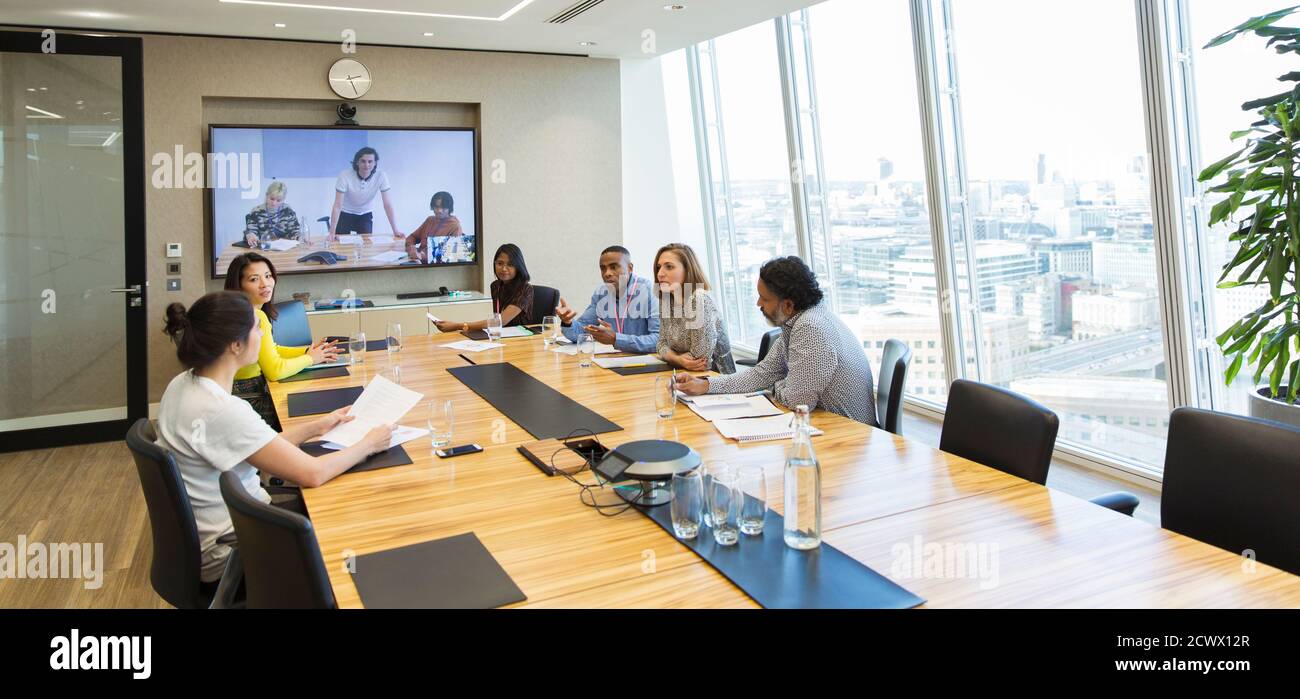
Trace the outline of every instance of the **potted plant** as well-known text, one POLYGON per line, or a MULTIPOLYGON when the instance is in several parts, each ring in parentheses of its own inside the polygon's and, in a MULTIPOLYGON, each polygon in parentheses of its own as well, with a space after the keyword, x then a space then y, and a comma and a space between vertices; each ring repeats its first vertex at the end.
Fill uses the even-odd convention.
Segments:
MULTIPOLYGON (((1238 228, 1228 239, 1237 245, 1219 280, 1218 288, 1245 286, 1267 287, 1268 299, 1215 338, 1227 358, 1232 358, 1224 374, 1229 385, 1247 362, 1254 370, 1255 391, 1251 394, 1250 415, 1300 425, 1300 407, 1296 400, 1300 389, 1300 146, 1300 72, 1289 72, 1278 79, 1293 86, 1288 90, 1243 104, 1242 109, 1260 117, 1246 129, 1231 133, 1232 141, 1246 140, 1239 150, 1202 170, 1199 181, 1224 180, 1207 190, 1225 196, 1210 210, 1209 225, 1239 220, 1238 228)), ((1300 5, 1253 18, 1213 39, 1205 48, 1218 46, 1248 32, 1267 39, 1266 48, 1300 54, 1300 28, 1274 26, 1279 20, 1300 9, 1300 5)))

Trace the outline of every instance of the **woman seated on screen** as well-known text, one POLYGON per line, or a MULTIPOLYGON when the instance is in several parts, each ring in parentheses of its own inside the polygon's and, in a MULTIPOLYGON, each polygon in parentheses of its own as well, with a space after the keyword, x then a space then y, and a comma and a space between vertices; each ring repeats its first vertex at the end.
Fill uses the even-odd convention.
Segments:
MULTIPOLYGON (((490 286, 494 312, 500 313, 503 327, 538 323, 541 319, 533 318, 533 287, 520 247, 508 242, 497 249, 494 259, 494 271, 496 279, 490 286)), ((464 323, 441 320, 435 324, 441 332, 448 332, 487 329, 489 319, 464 323)))
POLYGON ((271 495, 260 484, 257 470, 308 487, 316 487, 341 474, 370 455, 388 449, 393 426, 375 426, 358 444, 314 458, 297 446, 351 419, 345 407, 322 417, 295 425, 277 434, 248 403, 231 394, 237 371, 255 361, 262 345, 263 321, 245 296, 228 290, 205 294, 188 309, 176 302, 167 306, 165 331, 176 345, 178 358, 186 370, 172 379, 162 396, 157 423, 157 444, 174 456, 192 507, 200 541, 202 582, 217 582, 234 542, 233 527, 219 488, 219 478, 224 471, 235 470, 247 491, 258 499, 306 515, 299 495, 271 495))
POLYGON ((430 201, 430 207, 433 213, 411 234, 406 237, 406 251, 410 259, 425 264, 466 261, 460 255, 463 245, 461 238, 463 234, 459 219, 453 215, 454 201, 451 194, 441 191, 434 194, 430 201))
POLYGON ((297 215, 291 207, 284 203, 287 193, 287 186, 278 180, 271 182, 266 191, 265 201, 252 209, 246 216, 245 243, 250 247, 257 247, 263 238, 286 239, 300 239, 301 229, 297 215))
POLYGON ((682 244, 670 244, 660 248, 655 257, 654 272, 661 296, 658 353, 669 364, 692 371, 712 370, 724 374, 735 374, 736 370, 725 325, 716 303, 709 291, 709 283, 692 248, 682 244))
POLYGON ((271 427, 279 429, 279 424, 267 382, 280 380, 298 373, 307 367, 337 359, 338 352, 332 342, 319 342, 307 347, 290 347, 276 345, 270 323, 278 314, 272 299, 277 276, 272 262, 260 253, 248 252, 235 257, 229 266, 225 280, 225 290, 242 293, 253 307, 261 332, 258 350, 251 363, 240 368, 234 377, 233 391, 235 395, 249 402, 271 427))

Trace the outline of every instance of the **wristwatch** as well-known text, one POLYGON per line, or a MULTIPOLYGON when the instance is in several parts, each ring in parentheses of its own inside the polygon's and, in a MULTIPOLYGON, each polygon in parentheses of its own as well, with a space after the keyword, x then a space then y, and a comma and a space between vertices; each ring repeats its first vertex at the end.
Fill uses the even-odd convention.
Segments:
POLYGON ((463 333, 468 331, 468 324, 469 323, 465 322, 462 329, 463 333))

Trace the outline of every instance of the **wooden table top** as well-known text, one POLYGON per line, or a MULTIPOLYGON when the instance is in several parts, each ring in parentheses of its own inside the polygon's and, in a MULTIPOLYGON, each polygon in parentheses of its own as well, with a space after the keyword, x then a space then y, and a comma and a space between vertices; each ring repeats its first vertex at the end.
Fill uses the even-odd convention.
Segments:
MULTIPOLYGON (((1300 607, 1300 578, 1073 497, 830 413, 816 411, 811 422, 826 433, 813 439, 823 473, 823 539, 926 599, 928 607, 1300 607)), ((463 339, 457 334, 410 337, 395 358, 402 384, 433 399, 455 401, 455 444, 479 443, 485 452, 446 460, 435 457, 427 437, 405 444, 414 464, 344 476, 303 493, 340 608, 363 606, 345 565, 349 557, 473 531, 528 597, 522 607, 754 607, 758 604, 673 537, 637 511, 607 517, 579 502, 579 488, 562 477, 547 477, 515 450, 533 438, 444 370, 468 364, 457 351, 438 346, 463 339)), ((690 444, 708 461, 763 465, 768 479, 768 506, 781 513, 785 441, 739 444, 721 437, 713 426, 681 405, 672 419, 657 419, 653 396, 655 374, 623 376, 598 367, 580 368, 575 357, 544 351, 540 337, 506 339, 502 348, 466 355, 478 364, 507 361, 622 426, 622 431, 599 435, 607 447, 635 439, 666 438, 690 444)), ((311 418, 286 418, 288 393, 366 384, 377 372, 393 379, 393 365, 382 351, 372 353, 349 376, 270 385, 283 424, 311 418)), ((402 424, 425 427, 428 399, 408 413, 402 424)))
POLYGON ((338 241, 325 241, 318 237, 313 239, 314 245, 309 247, 304 243, 284 251, 253 249, 228 244, 215 260, 214 267, 217 274, 225 274, 234 258, 250 250, 261 254, 269 259, 279 272, 329 267, 334 268, 389 266, 388 263, 382 263, 369 258, 388 251, 405 252, 405 238, 396 238, 388 233, 376 233, 368 236, 357 236, 363 241, 360 245, 349 244, 338 241), (331 266, 316 262, 300 263, 296 261, 305 255, 321 251, 330 251, 348 258, 331 266))

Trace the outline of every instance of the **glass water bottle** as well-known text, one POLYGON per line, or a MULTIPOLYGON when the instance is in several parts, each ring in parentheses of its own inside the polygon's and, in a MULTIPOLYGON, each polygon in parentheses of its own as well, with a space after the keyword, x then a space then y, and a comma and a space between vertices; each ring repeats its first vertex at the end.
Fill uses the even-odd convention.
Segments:
POLYGON ((784 479, 784 541, 790 548, 805 550, 817 548, 821 542, 821 485, 820 468, 812 446, 809 407, 805 405, 798 405, 795 411, 794 433, 785 464, 784 479))

